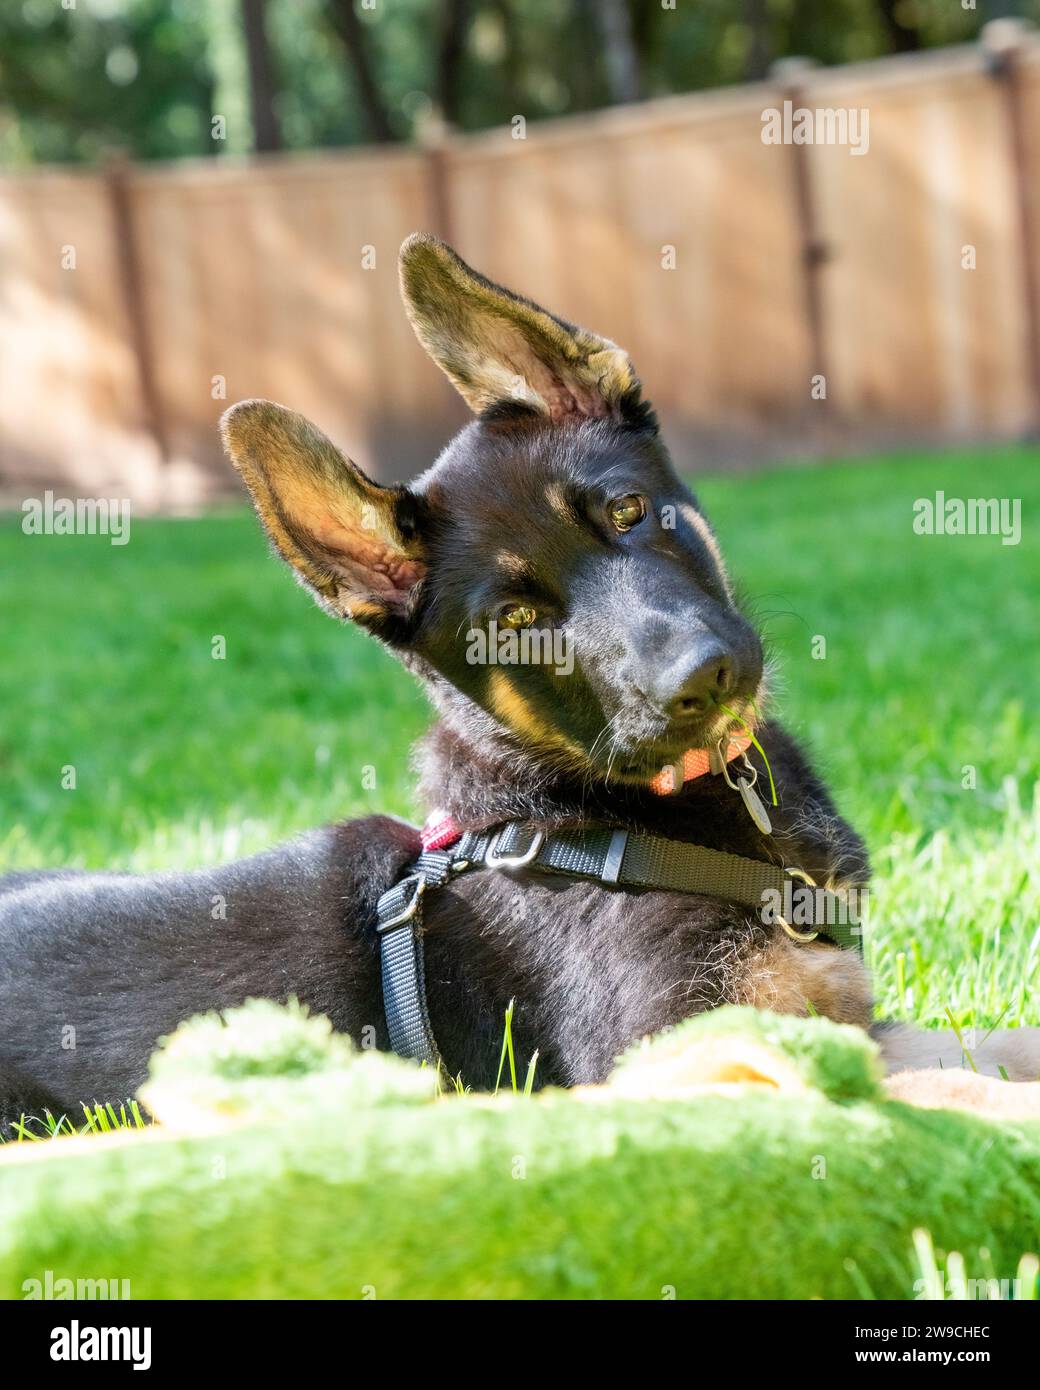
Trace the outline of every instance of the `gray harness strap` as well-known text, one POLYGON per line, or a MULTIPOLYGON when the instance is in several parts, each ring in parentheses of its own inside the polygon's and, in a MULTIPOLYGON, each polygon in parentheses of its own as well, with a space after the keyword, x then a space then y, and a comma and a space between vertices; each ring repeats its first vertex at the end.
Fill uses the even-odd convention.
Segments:
POLYGON ((466 832, 450 850, 424 851, 405 877, 378 900, 377 914, 384 1006, 391 1047, 400 1055, 435 1064, 440 1060, 427 1009, 424 969, 422 907, 425 893, 450 881, 461 872, 477 867, 512 870, 526 867, 599 881, 607 885, 712 896, 755 908, 765 920, 772 900, 772 918, 795 940, 808 941, 819 935, 846 949, 861 948, 861 928, 840 897, 815 885, 798 871, 689 843, 607 827, 568 829, 547 834, 516 821, 485 832, 466 832), (777 906, 798 898, 798 930, 794 929, 777 906))
MULTIPOLYGON (((783 890, 785 871, 777 866, 701 846, 643 834, 605 830, 563 831, 547 838, 537 852, 533 866, 629 886, 714 896, 760 907, 765 890, 783 890)), ((512 823, 505 828, 496 847, 496 853, 511 855, 530 833, 512 823)))

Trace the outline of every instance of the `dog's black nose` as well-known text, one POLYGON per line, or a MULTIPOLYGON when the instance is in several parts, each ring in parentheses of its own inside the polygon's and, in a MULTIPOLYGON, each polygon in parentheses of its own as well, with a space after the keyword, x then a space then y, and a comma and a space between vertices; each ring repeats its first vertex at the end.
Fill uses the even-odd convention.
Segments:
POLYGON ((698 651, 692 663, 680 677, 677 687, 665 705, 665 711, 671 720, 703 716, 712 710, 732 688, 734 683, 732 658, 721 645, 713 645, 710 649, 698 651))

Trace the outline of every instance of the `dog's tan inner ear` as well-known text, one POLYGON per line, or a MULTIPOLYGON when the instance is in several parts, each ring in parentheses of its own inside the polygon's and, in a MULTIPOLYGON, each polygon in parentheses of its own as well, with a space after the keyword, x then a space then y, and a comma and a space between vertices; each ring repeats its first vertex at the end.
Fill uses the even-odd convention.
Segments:
POLYGON ((464 263, 448 246, 431 236, 416 234, 403 243, 400 262, 402 294, 409 318, 421 343, 476 413, 507 401, 523 402, 558 423, 617 415, 623 406, 639 401, 640 386, 627 354, 613 343, 567 323, 485 279, 464 263))
POLYGON ((335 615, 368 618, 387 610, 399 613, 407 611, 425 571, 418 542, 402 538, 397 521, 398 489, 381 487, 370 480, 304 417, 268 401, 252 400, 233 406, 222 419, 221 430, 227 452, 249 488, 256 510, 279 553, 314 590, 321 603, 335 615))

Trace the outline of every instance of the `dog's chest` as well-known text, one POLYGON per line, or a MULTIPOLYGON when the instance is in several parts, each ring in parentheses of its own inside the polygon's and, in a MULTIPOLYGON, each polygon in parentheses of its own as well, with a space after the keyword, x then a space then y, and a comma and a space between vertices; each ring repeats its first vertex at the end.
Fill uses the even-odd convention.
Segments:
POLYGON ((545 872, 480 870, 463 876, 427 900, 424 940, 432 1022, 449 1069, 476 1083, 490 1059, 497 1064, 506 1007, 515 1000, 513 1030, 518 1049, 527 1056, 539 1049, 541 1081, 562 1084, 602 1080, 619 1054, 636 1039, 726 1003, 745 1003, 803 1014, 813 1010, 842 1022, 868 1025, 872 1013, 869 978, 858 955, 826 946, 795 945, 775 929, 766 929, 746 907, 695 894, 623 889, 545 872), (463 1016, 470 1021, 471 1034, 462 1037, 454 1025, 463 1016))

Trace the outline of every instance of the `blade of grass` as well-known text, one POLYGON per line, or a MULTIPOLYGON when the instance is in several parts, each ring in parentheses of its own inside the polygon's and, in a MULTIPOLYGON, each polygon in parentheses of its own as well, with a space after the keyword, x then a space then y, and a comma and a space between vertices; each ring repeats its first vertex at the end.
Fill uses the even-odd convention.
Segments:
POLYGON ((539 1055, 537 1048, 531 1058, 528 1066, 523 1095, 529 1098, 532 1094, 535 1072, 539 1055))
POLYGON ((505 1026, 498 1070, 493 1095, 498 1096, 505 1061, 508 1054, 513 1088, 515 1094, 516 1086, 515 1059, 513 1053, 511 1026, 515 999, 511 999, 505 1011, 505 1026))
POLYGON ((972 1071, 977 1073, 977 1068, 970 1051, 967 1047, 960 1029, 949 1007, 947 1005, 945 1012, 950 1024, 964 1055, 967 1059, 972 1071))
POLYGON ((1016 1278, 1018 1282, 1020 1291, 1018 1296, 1023 1301, 1037 1301, 1040 1296, 1038 1292, 1038 1275, 1040 1275, 1040 1260, 1035 1254, 1026 1253, 1021 1256, 1016 1272, 1016 1278))
POLYGON ((766 768, 770 786, 771 803, 775 807, 778 803, 774 781, 769 761, 761 744, 755 735, 750 725, 738 714, 727 706, 720 703, 719 708, 741 725, 752 744, 761 756, 766 768))
POLYGON ((943 1299, 945 1295, 945 1282, 940 1276, 931 1234, 926 1229, 918 1227, 912 1233, 913 1244, 921 1274, 925 1282, 925 1291, 918 1296, 928 1300, 943 1299))

